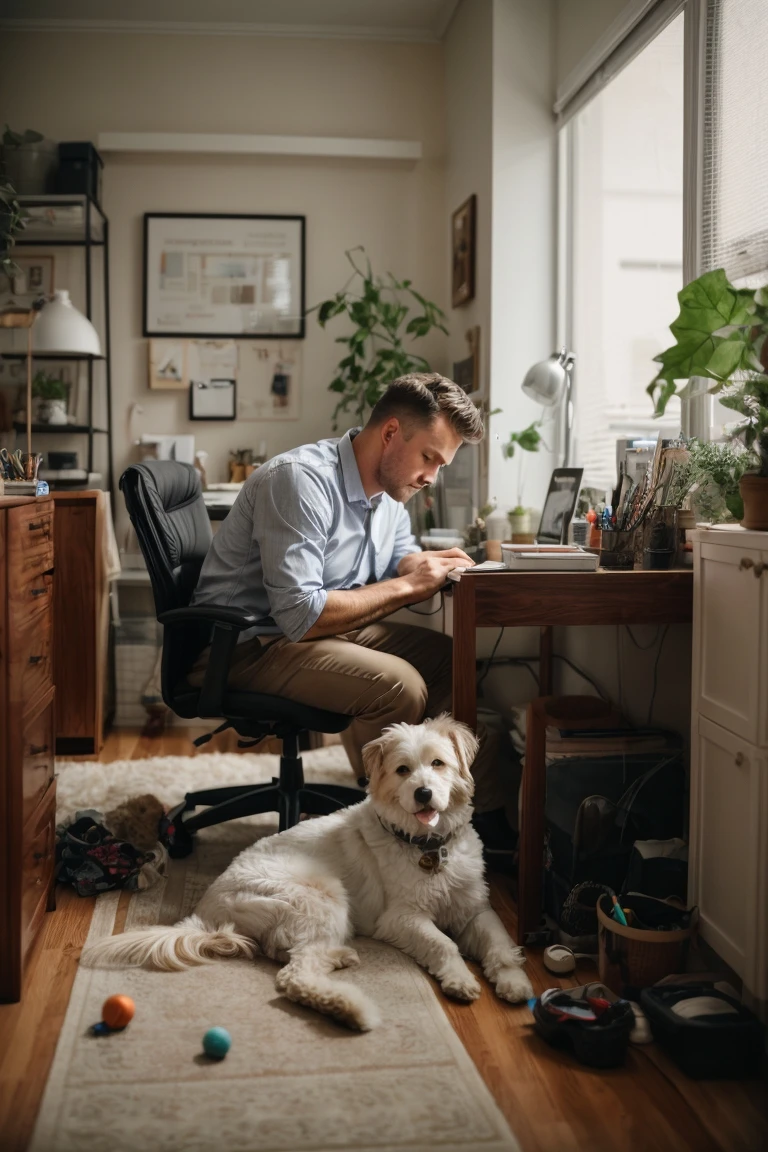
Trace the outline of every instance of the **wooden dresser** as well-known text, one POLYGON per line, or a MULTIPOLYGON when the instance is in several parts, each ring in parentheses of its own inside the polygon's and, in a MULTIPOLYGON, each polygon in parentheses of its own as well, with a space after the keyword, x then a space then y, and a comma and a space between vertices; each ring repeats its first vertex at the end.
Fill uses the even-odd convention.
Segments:
POLYGON ((50 498, 0 497, 0 999, 14 1001, 20 999, 24 962, 45 915, 54 905, 56 787, 54 776, 55 725, 53 663, 54 501, 50 498))

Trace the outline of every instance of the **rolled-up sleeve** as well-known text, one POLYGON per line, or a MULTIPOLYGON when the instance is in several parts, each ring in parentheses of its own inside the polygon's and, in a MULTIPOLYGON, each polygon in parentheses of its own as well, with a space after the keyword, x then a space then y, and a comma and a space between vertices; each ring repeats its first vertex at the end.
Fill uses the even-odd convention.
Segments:
POLYGON ((324 555, 333 518, 330 500, 321 480, 306 466, 294 461, 277 467, 267 481, 259 485, 254 507, 254 532, 260 549, 264 586, 274 621, 289 640, 299 641, 320 617, 328 597, 323 585, 324 555))
POLYGON ((398 516, 395 527, 395 537, 392 557, 385 573, 385 578, 391 578, 397 575, 399 562, 406 556, 421 551, 420 546, 412 532, 410 517, 404 505, 399 505, 398 516))

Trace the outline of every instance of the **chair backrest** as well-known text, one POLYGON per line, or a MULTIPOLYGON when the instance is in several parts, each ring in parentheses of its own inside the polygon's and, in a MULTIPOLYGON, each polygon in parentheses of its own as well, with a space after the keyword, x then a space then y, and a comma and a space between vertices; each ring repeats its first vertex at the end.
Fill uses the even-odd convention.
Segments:
MULTIPOLYGON (((188 606, 197 583, 201 568, 212 539, 212 530, 203 499, 199 473, 190 465, 174 461, 151 460, 129 466, 121 477, 120 486, 150 577, 157 615, 172 609, 188 606)), ((197 655, 209 641, 211 629, 208 625, 165 629, 163 650, 163 696, 172 708, 174 688, 180 683, 197 655)))

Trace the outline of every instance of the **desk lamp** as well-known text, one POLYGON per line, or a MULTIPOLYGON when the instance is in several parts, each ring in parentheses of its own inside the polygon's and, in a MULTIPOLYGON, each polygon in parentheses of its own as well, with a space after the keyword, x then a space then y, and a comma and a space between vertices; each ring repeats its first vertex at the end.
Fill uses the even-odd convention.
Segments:
POLYGON ((553 354, 547 359, 536 364, 528 371, 522 384, 522 391, 542 406, 554 408, 565 398, 565 437, 563 467, 568 465, 572 423, 572 411, 571 394, 572 380, 571 375, 575 359, 575 355, 563 346, 559 353, 553 354))

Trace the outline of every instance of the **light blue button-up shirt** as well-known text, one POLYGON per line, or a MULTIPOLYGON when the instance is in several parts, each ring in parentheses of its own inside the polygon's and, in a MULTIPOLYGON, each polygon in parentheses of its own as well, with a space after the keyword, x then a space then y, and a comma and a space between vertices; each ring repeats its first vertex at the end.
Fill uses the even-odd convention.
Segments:
POLYGON ((247 480, 213 540, 203 565, 192 603, 239 607, 255 614, 259 625, 240 636, 243 640, 255 634, 283 634, 292 641, 299 641, 320 617, 330 590, 348 590, 395 576, 402 557, 420 550, 404 506, 383 492, 369 500, 365 494, 351 441, 360 429, 353 429, 339 439, 328 439, 283 453, 256 470, 247 480))

